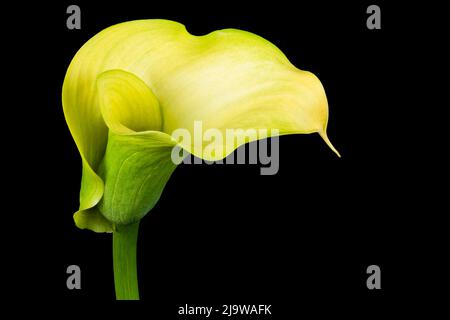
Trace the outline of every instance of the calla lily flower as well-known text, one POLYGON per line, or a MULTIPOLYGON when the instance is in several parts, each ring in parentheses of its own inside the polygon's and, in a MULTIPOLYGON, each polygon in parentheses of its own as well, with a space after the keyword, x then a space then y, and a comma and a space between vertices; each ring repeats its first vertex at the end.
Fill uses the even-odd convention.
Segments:
POLYGON ((165 20, 138 20, 115 25, 100 32, 91 39, 77 52, 68 69, 64 81, 62 96, 65 117, 82 159, 82 177, 79 209, 74 215, 75 224, 80 228, 100 232, 113 232, 116 293, 118 299, 138 299, 135 265, 135 247, 138 223, 156 204, 168 179, 176 167, 170 156, 174 146, 205 160, 220 160, 244 143, 251 142, 252 138, 235 141, 216 141, 209 144, 213 151, 205 154, 201 145, 175 139, 171 134, 178 128, 194 131, 194 121, 201 121, 204 128, 215 128, 224 132, 228 128, 251 129, 267 129, 267 137, 272 136, 272 130, 277 130, 277 135, 318 133, 337 155, 327 136, 328 105, 324 89, 316 76, 293 66, 281 51, 270 42, 252 33, 234 29, 219 30, 203 36, 192 36, 181 23, 165 20), (122 261, 131 261, 128 266, 122 261))

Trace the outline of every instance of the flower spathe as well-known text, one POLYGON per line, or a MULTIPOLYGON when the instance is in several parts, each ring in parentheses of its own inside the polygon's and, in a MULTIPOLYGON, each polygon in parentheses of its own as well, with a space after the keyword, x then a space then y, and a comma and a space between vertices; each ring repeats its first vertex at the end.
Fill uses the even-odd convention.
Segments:
MULTIPOLYGON (((192 131, 195 121, 201 121, 204 129, 213 128, 224 131, 229 128, 278 130, 280 135, 318 132, 337 154, 327 137, 328 106, 325 92, 318 78, 311 73, 295 68, 280 50, 268 41, 251 33, 234 29, 219 30, 203 36, 195 36, 188 33, 182 24, 166 20, 138 20, 119 24, 103 30, 87 42, 76 54, 69 67, 64 81, 62 98, 65 117, 82 158, 83 167, 79 210, 74 215, 77 226, 99 232, 110 232, 116 226, 127 225, 140 220, 156 203, 166 183, 176 166, 171 160, 170 151, 178 144, 187 151, 199 157, 203 157, 201 149, 197 145, 176 141, 170 134, 179 127, 192 131)), ((238 147, 237 143, 231 148, 217 145, 217 151, 208 160, 219 160, 238 147)))

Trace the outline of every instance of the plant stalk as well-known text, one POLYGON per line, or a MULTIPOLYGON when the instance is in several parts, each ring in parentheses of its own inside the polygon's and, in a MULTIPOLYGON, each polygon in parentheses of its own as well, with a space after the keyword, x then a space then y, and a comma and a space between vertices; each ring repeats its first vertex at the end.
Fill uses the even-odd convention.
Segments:
POLYGON ((117 227, 113 234, 113 258, 114 278, 116 297, 117 300, 139 300, 138 280, 137 275, 136 254, 137 250, 136 249, 139 225, 139 222, 125 226, 117 227))

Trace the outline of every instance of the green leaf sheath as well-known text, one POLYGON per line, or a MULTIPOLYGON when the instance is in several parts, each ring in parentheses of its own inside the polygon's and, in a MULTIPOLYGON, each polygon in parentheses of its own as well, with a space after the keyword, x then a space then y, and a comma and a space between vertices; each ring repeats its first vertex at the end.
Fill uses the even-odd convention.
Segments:
POLYGON ((157 202, 167 182, 176 166, 172 161, 170 155, 174 144, 168 136, 158 132, 148 131, 133 135, 118 135, 113 133, 109 134, 108 144, 104 159, 99 169, 99 173, 105 182, 105 193, 98 206, 99 210, 105 218, 117 225, 127 225, 137 222, 149 212, 157 202))
POLYGON ((137 274, 136 255, 137 240, 138 236, 139 222, 118 228, 113 233, 113 255, 114 277, 116 296, 116 300, 139 300, 139 295, 137 274))

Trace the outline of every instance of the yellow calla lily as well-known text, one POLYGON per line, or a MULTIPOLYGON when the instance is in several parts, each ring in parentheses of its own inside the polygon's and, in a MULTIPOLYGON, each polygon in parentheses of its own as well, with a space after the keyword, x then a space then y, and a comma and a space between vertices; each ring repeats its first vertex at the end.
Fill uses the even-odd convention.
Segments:
MULTIPOLYGON (((280 135, 318 132, 337 155, 327 136, 328 105, 324 90, 318 78, 309 72, 300 70, 293 66, 279 49, 265 39, 251 33, 234 29, 219 30, 203 36, 195 36, 188 33, 182 24, 166 20, 138 20, 119 24, 105 29, 92 38, 77 52, 68 69, 64 82, 62 95, 65 118, 81 155, 83 167, 79 210, 74 216, 77 226, 99 232, 113 232, 118 256, 127 235, 126 230, 132 229, 137 233, 136 223, 156 204, 166 183, 176 166, 170 156, 175 145, 198 157, 208 160, 220 160, 242 144, 262 137, 210 143, 208 154, 203 153, 204 145, 175 139, 171 133, 182 127, 192 133, 196 121, 201 121, 204 129, 214 128, 222 132, 228 129, 268 129, 268 137, 273 129, 280 135)), ((136 293, 119 293, 117 287, 123 284, 116 282, 116 292, 123 298, 136 298, 136 293)))

